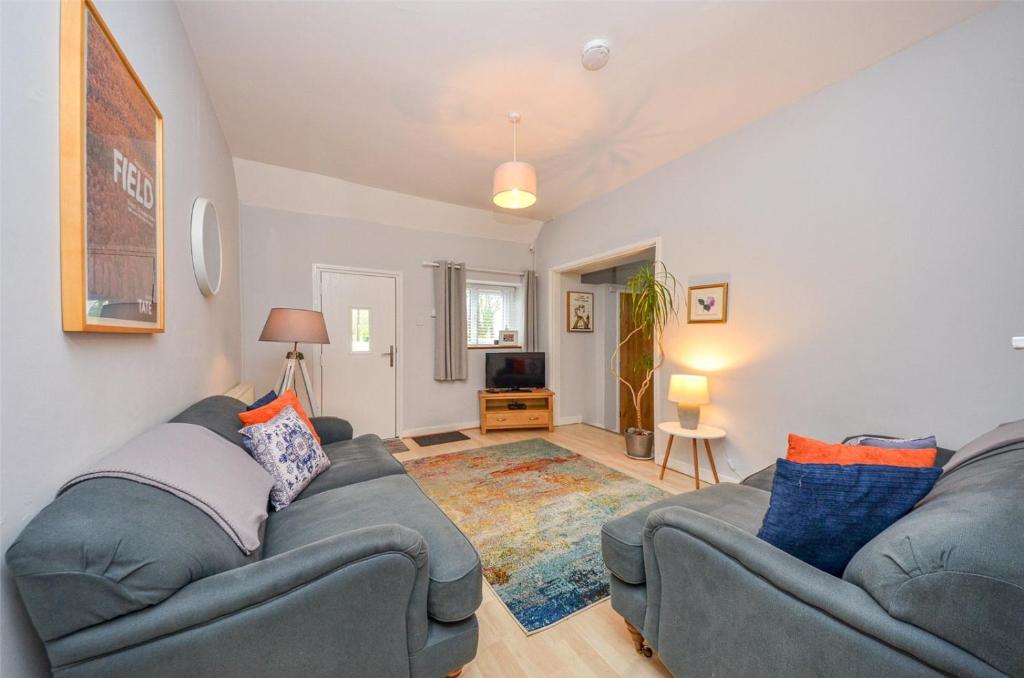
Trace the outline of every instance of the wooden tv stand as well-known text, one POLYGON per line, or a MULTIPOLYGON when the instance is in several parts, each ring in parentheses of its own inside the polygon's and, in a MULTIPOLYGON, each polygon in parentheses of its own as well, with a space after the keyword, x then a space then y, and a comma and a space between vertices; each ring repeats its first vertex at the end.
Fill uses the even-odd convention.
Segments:
POLYGON ((486 390, 479 390, 480 422, 481 433, 486 433, 490 430, 545 428, 553 432, 553 407, 555 394, 547 388, 528 391, 508 391, 490 392, 486 390), (512 401, 526 403, 526 409, 509 409, 508 405, 512 401))

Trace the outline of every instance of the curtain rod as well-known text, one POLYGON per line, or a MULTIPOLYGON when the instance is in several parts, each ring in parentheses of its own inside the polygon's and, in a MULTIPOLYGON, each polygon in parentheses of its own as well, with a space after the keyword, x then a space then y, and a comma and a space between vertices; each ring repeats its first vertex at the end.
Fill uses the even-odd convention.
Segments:
MULTIPOLYGON (((511 276, 524 276, 524 271, 512 271, 496 269, 479 268, 468 266, 466 266, 466 270, 481 273, 497 274, 511 276)), ((425 262, 421 262, 423 266, 436 268, 440 265, 435 262, 425 262)), ((462 267, 456 266, 453 268, 460 268, 462 267)))

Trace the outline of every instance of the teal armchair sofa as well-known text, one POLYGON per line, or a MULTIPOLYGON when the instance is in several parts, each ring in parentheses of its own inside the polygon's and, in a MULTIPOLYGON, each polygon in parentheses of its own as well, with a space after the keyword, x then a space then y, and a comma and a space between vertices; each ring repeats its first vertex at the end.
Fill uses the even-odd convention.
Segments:
MULTIPOLYGON (((756 537, 769 504, 774 465, 737 484, 723 484, 671 497, 605 524, 602 533, 603 556, 611 572, 611 603, 626 623, 638 651, 650 655, 653 649, 675 676, 899 677, 938 676, 1024 676, 1024 474, 1024 420, 1002 426, 968 445, 974 456, 944 472, 931 492, 912 511, 860 549, 840 578, 819 570, 756 537)), ((948 461, 953 452, 940 450, 938 465, 948 461)))
MULTIPOLYGON (((476 655, 478 632, 475 611, 481 602, 482 582, 479 556, 459 530, 419 488, 373 434, 352 438, 351 426, 338 418, 320 417, 313 420, 332 464, 287 509, 271 513, 263 525, 261 550, 246 556, 206 514, 168 492, 129 480, 109 478, 86 480, 63 493, 34 518, 7 552, 6 559, 33 624, 46 648, 54 675, 70 677, 167 676, 383 676, 437 678, 456 674, 476 655)), ((240 446, 239 401, 219 395, 196 403, 171 421, 202 425, 240 446)))

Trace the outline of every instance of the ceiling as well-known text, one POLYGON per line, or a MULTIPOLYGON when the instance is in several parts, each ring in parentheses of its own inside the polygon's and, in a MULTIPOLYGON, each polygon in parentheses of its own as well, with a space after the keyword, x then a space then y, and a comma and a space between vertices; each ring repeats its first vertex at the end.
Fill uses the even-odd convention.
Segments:
POLYGON ((248 2, 199 0, 178 6, 230 148, 235 156, 457 204, 500 211, 490 203, 492 169, 511 157, 511 130, 505 114, 520 111, 519 157, 537 165, 539 186, 537 205, 516 214, 546 220, 874 63, 989 6, 971 2, 341 2, 248 2), (609 65, 601 71, 585 72, 580 63, 580 46, 592 37, 607 37, 613 49, 609 65))

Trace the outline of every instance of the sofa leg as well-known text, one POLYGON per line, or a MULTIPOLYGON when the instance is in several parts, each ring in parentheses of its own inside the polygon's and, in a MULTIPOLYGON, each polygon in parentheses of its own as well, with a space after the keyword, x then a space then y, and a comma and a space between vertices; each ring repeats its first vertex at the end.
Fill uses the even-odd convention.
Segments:
POLYGON ((653 654, 653 650, 646 642, 642 634, 630 622, 625 621, 626 626, 629 633, 634 644, 635 649, 638 653, 650 658, 653 654))
POLYGON ((444 678, 458 678, 463 673, 464 667, 459 667, 459 668, 447 674, 444 678))

